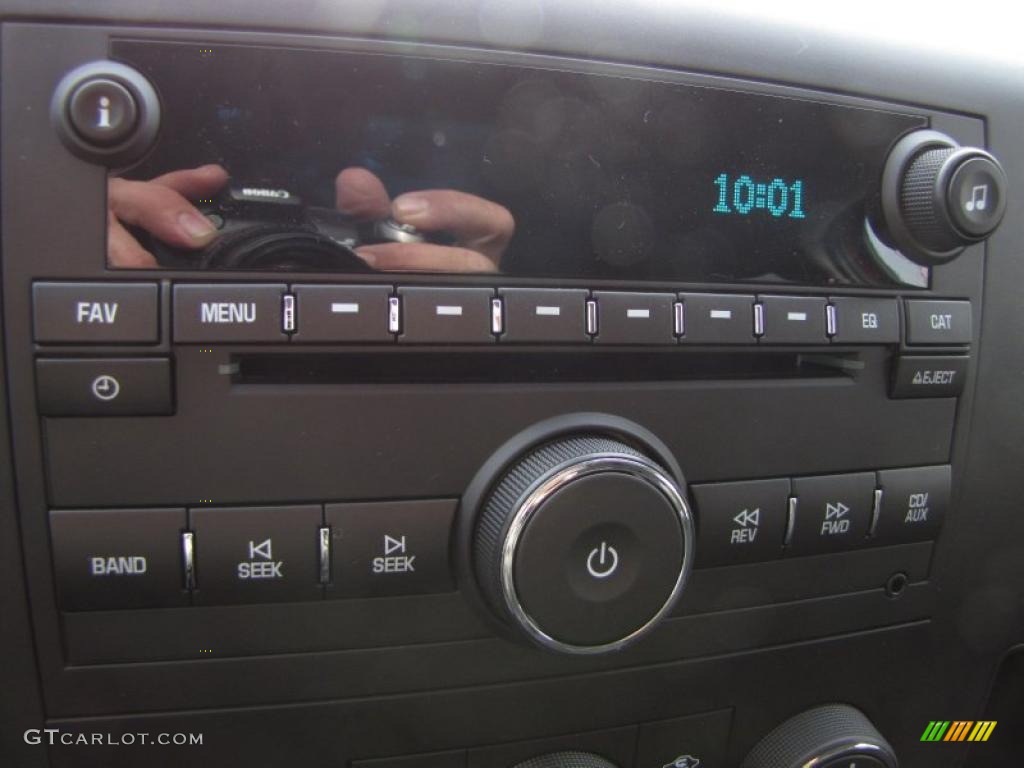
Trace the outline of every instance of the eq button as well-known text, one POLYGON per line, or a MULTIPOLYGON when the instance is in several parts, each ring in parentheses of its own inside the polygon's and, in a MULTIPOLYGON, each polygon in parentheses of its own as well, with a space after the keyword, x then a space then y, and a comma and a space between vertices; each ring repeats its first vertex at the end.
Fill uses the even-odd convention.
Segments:
POLYGON ((897 344, 900 338, 898 303, 896 299, 884 299, 853 297, 833 297, 830 301, 832 308, 834 326, 831 330, 832 342, 843 344, 897 344))

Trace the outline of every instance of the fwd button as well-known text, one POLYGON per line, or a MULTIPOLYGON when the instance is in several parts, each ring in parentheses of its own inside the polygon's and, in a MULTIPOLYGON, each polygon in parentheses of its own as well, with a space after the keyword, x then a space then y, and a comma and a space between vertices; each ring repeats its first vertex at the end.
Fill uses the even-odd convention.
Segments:
POLYGON ((794 554, 814 554, 842 550, 864 543, 870 524, 876 478, 874 473, 851 474, 793 479, 793 493, 796 499, 796 510, 792 528, 791 549, 794 554))

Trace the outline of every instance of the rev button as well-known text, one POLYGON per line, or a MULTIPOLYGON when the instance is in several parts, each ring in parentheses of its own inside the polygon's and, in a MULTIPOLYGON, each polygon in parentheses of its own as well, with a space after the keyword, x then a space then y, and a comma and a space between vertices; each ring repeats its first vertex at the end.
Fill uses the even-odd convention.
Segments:
POLYGON ((176 342, 199 343, 222 342, 270 342, 287 340, 282 328, 282 302, 285 286, 277 284, 219 285, 175 285, 174 290, 174 338, 176 342))
POLYGON ((33 284, 33 325, 35 342, 43 343, 156 343, 158 339, 158 291, 155 283, 61 283, 47 282, 33 284))

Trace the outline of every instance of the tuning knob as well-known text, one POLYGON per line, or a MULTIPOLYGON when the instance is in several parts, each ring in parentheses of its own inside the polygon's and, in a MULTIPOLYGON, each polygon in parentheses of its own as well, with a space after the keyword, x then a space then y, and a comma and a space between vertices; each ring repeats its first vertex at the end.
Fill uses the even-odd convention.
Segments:
POLYGON ((682 489, 669 472, 639 449, 618 438, 586 434, 555 439, 525 452, 493 484, 481 507, 473 535, 472 554, 474 573, 486 602, 512 634, 548 649, 574 654, 591 654, 618 649, 644 635, 669 611, 684 588, 693 557, 694 525, 682 489))
POLYGON ((943 264, 957 257, 966 245, 982 241, 992 234, 1002 220, 1006 207, 1007 177, 997 160, 990 154, 978 148, 960 146, 951 138, 935 131, 920 130, 907 135, 894 146, 887 160, 882 179, 881 202, 886 228, 894 243, 908 258, 925 265, 943 264))
POLYGON ((773 730, 758 743, 741 764, 741 768, 899 768, 892 748, 863 713, 849 705, 832 704, 817 707, 794 716, 773 730))

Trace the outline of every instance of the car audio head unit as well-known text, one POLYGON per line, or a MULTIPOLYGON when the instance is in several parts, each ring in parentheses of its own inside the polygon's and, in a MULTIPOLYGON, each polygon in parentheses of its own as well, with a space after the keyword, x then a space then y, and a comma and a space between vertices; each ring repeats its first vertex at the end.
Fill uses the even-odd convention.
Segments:
MULTIPOLYGON (((408 683, 359 666, 367 651, 410 653, 456 641, 479 663, 456 681, 451 660, 417 664, 420 690, 496 682, 529 658, 539 676, 800 641, 928 617, 925 603, 895 598, 926 592, 933 545, 954 505, 954 429, 970 402, 985 243, 1006 210, 1006 179, 977 119, 915 107, 693 74, 528 55, 247 35, 25 28, 9 42, 47 74, 4 83, 4 281, 13 428, 24 536, 31 550, 53 555, 27 564, 38 632, 52 641, 42 662, 77 670, 192 658, 212 630, 222 657, 294 652, 297 666, 335 649, 338 674, 310 674, 314 696, 384 694, 408 683), (739 609, 792 605, 788 620, 745 626, 739 609), (857 609, 818 612, 828 599, 857 609)), ((149 689, 126 693, 141 707, 171 707, 149 689)), ((294 697, 270 677, 262 697, 294 697)))

